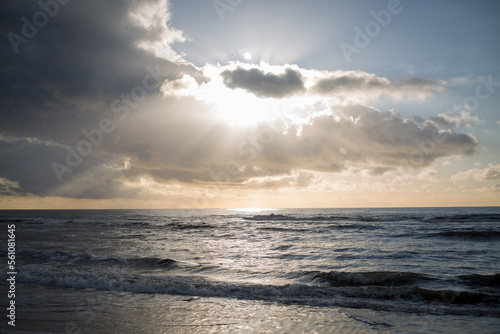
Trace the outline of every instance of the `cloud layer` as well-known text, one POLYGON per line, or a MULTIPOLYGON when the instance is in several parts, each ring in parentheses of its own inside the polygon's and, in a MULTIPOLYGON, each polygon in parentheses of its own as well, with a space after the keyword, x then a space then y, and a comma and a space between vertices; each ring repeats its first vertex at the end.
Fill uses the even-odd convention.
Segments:
POLYGON ((430 96, 436 92, 444 92, 445 88, 437 81, 415 77, 403 78, 393 84, 389 79, 361 71, 330 71, 307 70, 296 67, 278 66, 271 66, 262 62, 259 67, 247 64, 234 63, 220 73, 226 86, 232 89, 241 88, 259 97, 281 98, 306 94, 311 95, 319 95, 329 97, 339 97, 343 98, 354 95, 375 98, 386 96, 398 98, 422 99, 430 96))
MULTIPOLYGON (((0 46, 3 61, 0 70, 0 115, 0 195, 21 196, 28 194, 77 198, 145 198, 185 187, 201 189, 223 185, 231 189, 307 187, 317 181, 315 174, 364 171, 371 175, 379 175, 396 169, 417 169, 430 166, 439 158, 475 154, 478 143, 473 135, 450 130, 455 121, 439 116, 424 121, 372 107, 369 102, 384 97, 391 99, 424 99, 445 90, 439 82, 413 77, 394 81, 361 71, 326 71, 300 68, 296 65, 245 64, 236 62, 225 65, 209 65, 199 68, 187 62, 171 47, 175 42, 186 42, 189 38, 169 25, 170 15, 167 3, 153 0, 136 1, 73 1, 61 8, 58 14, 16 53, 6 38, 0 46), (219 109, 227 101, 225 112, 268 115, 251 124, 230 124, 219 109), (278 113, 273 110, 277 106, 287 111, 278 113)), ((35 1, 3 6, 0 16, 2 33, 21 32, 23 16, 30 17, 41 9, 35 1)))
POLYGON ((472 179, 479 181, 496 181, 500 180, 500 165, 490 164, 487 167, 482 169, 476 168, 465 171, 460 172, 452 176, 451 179, 456 182, 457 181, 472 179))

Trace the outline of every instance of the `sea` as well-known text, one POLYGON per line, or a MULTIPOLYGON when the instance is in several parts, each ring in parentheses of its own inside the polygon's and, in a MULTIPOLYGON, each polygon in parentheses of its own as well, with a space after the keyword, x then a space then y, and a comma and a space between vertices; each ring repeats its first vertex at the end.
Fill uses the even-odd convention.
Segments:
POLYGON ((500 207, 454 208, 274 209, 148 210, 80 210, 0 211, 0 257, 3 261, 0 286, 0 333, 456 333, 500 333, 500 207), (9 236, 13 237, 15 265, 9 268, 9 236), (14 299, 14 327, 7 308, 14 299), (15 296, 9 295, 13 287, 15 296))

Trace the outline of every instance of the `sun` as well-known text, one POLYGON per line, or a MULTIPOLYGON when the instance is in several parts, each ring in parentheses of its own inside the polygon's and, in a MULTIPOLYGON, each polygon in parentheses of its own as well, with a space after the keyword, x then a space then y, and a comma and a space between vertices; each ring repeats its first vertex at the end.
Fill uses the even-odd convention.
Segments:
POLYGON ((192 96, 206 103, 210 110, 229 124, 231 125, 248 126, 263 123, 273 124, 279 122, 286 128, 292 124, 301 121, 301 116, 295 112, 299 112, 316 101, 309 97, 292 96, 283 98, 275 98, 258 96, 251 92, 243 88, 233 88, 226 86, 221 73, 225 70, 239 67, 250 68, 262 68, 267 72, 274 70, 271 65, 264 63, 257 65, 253 65, 246 63, 234 62, 227 66, 215 65, 205 65, 202 70, 206 81, 200 84, 192 77, 186 78, 182 78, 169 85, 165 85, 164 90, 167 94, 171 91, 178 95, 180 94, 192 96))
POLYGON ((272 115, 272 105, 271 101, 267 101, 264 99, 259 98, 241 89, 233 90, 228 91, 217 101, 216 112, 218 113, 231 124, 236 125, 249 125, 268 120, 272 115))
POLYGON ((210 77, 210 81, 200 87, 200 91, 198 93, 198 97, 206 102, 211 106, 212 110, 231 125, 250 125, 265 121, 269 121, 275 118, 275 111, 280 102, 274 99, 259 97, 243 89, 232 89, 227 87, 223 82, 220 72, 220 68, 215 67, 212 69, 205 69, 204 75, 210 77))

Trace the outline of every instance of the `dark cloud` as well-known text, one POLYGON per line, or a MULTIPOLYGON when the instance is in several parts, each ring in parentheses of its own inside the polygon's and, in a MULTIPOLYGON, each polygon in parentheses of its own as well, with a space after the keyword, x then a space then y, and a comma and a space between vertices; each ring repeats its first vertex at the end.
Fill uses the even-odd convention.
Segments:
POLYGON ((311 89, 314 92, 324 95, 333 95, 347 93, 376 94, 375 96, 381 95, 398 96, 424 96, 432 93, 434 90, 438 91, 442 90, 437 81, 416 77, 400 79, 396 83, 392 83, 386 78, 380 77, 361 71, 348 71, 346 72, 337 72, 325 78, 319 79, 311 89))
MULTIPOLYGON (((76 144, 74 133, 79 133, 83 127, 91 126, 100 117, 110 112, 110 102, 124 94, 129 94, 134 87, 142 84, 144 77, 148 74, 147 67, 160 67, 163 79, 176 79, 187 73, 199 80, 204 80, 194 67, 160 58, 138 46, 142 41, 156 42, 160 36, 159 28, 146 29, 136 25, 129 14, 130 8, 138 5, 132 1, 111 0, 106 2, 90 0, 86 1, 72 1, 65 5, 60 5, 57 14, 50 18, 45 26, 38 28, 37 34, 26 43, 18 45, 19 53, 15 52, 8 38, 2 38, 0 46, 1 61, 0 70, 0 111, 2 118, 0 133, 13 136, 33 136, 45 140, 53 140, 67 144, 76 144)), ((2 37, 11 32, 22 36, 23 16, 31 21, 34 14, 42 10, 37 1, 24 1, 17 5, 3 6, 0 15, 2 37)), ((152 3, 156 1, 142 1, 141 4, 152 3)), ((148 93, 157 94, 157 89, 148 93)))
POLYGON ((432 87, 438 84, 439 83, 434 80, 416 77, 411 77, 409 78, 404 78, 399 80, 398 83, 399 86, 413 87, 417 88, 422 87, 432 87))
POLYGON ((0 141, 0 175, 19 184, 20 188, 28 192, 36 194, 45 194, 57 183, 57 179, 51 168, 51 164, 55 157, 60 157, 64 162, 65 150, 61 147, 24 139, 25 140, 6 141, 4 140, 0 141))
POLYGON ((226 86, 233 89, 242 88, 254 94, 259 97, 281 98, 295 94, 304 90, 304 85, 302 77, 299 71, 288 68, 283 74, 266 73, 263 71, 255 68, 249 69, 238 68, 234 70, 227 70, 221 73, 226 86))
POLYGON ((353 91, 363 91, 378 90, 385 89, 389 87, 389 81, 386 79, 373 76, 340 75, 333 77, 321 79, 316 83, 314 90, 322 94, 328 94, 336 92, 353 91))
POLYGON ((124 160, 120 157, 107 154, 92 154, 79 160, 76 156, 76 149, 69 147, 64 147, 57 144, 30 139, 5 140, 0 138, 0 176, 17 183, 22 191, 42 196, 49 195, 83 198, 97 198, 110 197, 111 193, 106 182, 111 180, 96 179, 92 182, 87 181, 81 182, 82 176, 94 174, 99 170, 105 168, 117 168, 123 166, 124 160), (62 174, 64 182, 59 182, 56 171, 53 166, 53 162, 58 162, 68 168, 62 174), (67 164, 68 158, 71 164, 67 164))

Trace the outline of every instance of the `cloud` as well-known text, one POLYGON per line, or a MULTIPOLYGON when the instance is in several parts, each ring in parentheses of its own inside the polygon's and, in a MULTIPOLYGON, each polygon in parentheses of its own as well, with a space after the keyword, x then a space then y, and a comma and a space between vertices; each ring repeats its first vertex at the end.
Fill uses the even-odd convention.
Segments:
POLYGON ((221 74, 224 80, 224 84, 228 87, 233 89, 242 88, 254 94, 259 97, 283 98, 295 94, 304 90, 304 85, 302 77, 299 71, 289 68, 285 69, 282 74, 266 73, 261 70, 254 68, 251 69, 237 68, 233 70, 224 70, 221 74))
MULTIPOLYGON (((191 74, 184 74, 184 77, 166 81, 162 87, 163 96, 176 97, 194 96, 196 99, 220 106, 226 101, 230 106, 224 109, 237 108, 234 104, 235 100, 239 101, 240 106, 260 104, 260 110, 270 109, 270 100, 283 102, 292 101, 286 109, 310 108, 314 105, 334 104, 338 105, 353 104, 366 104, 384 97, 395 99, 424 99, 438 92, 443 92, 444 88, 436 81, 419 78, 404 78, 393 83, 389 79, 361 71, 322 71, 314 69, 304 69, 294 65, 271 65, 263 61, 259 64, 249 64, 235 61, 225 65, 212 65, 208 64, 200 68, 201 79, 191 78, 191 74)), ((276 108, 276 103, 272 108, 276 108)))
POLYGON ((191 76, 185 73, 182 78, 174 80, 165 80, 160 89, 163 93, 164 96, 169 97, 179 97, 197 95, 198 89, 199 91, 199 86, 195 79, 191 76))
POLYGON ((431 88, 437 85, 437 82, 434 80, 416 77, 408 77, 410 78, 406 78, 399 80, 399 86, 402 87, 427 88, 431 88))
POLYGON ((220 73, 224 80, 224 84, 231 89, 241 88, 259 97, 267 97, 280 98, 294 96, 317 95, 325 97, 346 98, 355 101, 365 100, 368 98, 375 99, 385 95, 395 98, 410 98, 423 99, 437 92, 446 91, 437 81, 414 77, 401 79, 395 83, 386 78, 362 71, 329 71, 307 70, 296 67, 292 68, 286 66, 272 66, 262 63, 257 67, 241 63, 234 63, 222 68, 220 73))
POLYGON ((485 189, 486 191, 499 192, 500 192, 500 183, 495 183, 497 184, 488 185, 485 189))
MULTIPOLYGON (((173 50, 172 44, 189 40, 184 34, 167 24, 171 18, 166 1, 99 1, 89 0, 69 3, 16 54, 6 38, 1 43, 0 88, 0 193, 7 196, 29 194, 78 198, 142 198, 154 194, 172 194, 170 189, 201 189, 222 186, 232 188, 306 188, 316 183, 318 173, 364 172, 368 176, 378 176, 401 168, 418 169, 430 166, 440 157, 468 156, 476 152, 477 140, 470 134, 440 129, 436 119, 415 121, 392 112, 386 112, 360 103, 383 96, 421 98, 439 90, 439 83, 419 78, 402 79, 393 83, 388 79, 361 71, 323 71, 290 65, 274 66, 264 63, 252 65, 235 62, 227 65, 206 65, 198 69, 173 50), (83 134, 97 129, 103 120, 111 121, 114 128, 92 147, 92 153, 81 157, 81 163, 63 175, 63 182, 59 182, 53 167, 54 162, 68 165, 68 154, 75 151, 80 143, 91 140, 83 134), (268 111, 262 119, 249 124, 231 124, 224 117, 229 113, 256 114, 268 111), (274 108, 289 109, 289 113, 275 115, 274 108)), ((39 10, 37 2, 23 2, 15 6, 2 8, 0 15, 2 32, 19 31, 22 24, 21 18, 39 10)), ((420 177, 435 177, 432 169, 420 177)))
MULTIPOLYGON (((69 148, 59 144, 21 139, 0 142, 0 176, 16 182, 25 191, 39 195, 54 195, 77 198, 105 198, 122 197, 131 198, 143 196, 139 180, 150 180, 152 185, 183 184, 199 187, 210 187, 221 184, 225 187, 261 188, 265 187, 304 188, 314 183, 314 172, 335 173, 354 170, 365 170, 372 175, 380 175, 399 168, 417 169, 432 165, 439 157, 464 156, 474 153, 478 142, 470 135, 441 130, 432 122, 417 124, 396 114, 362 106, 353 106, 335 109, 333 113, 313 115, 301 124, 294 124, 287 128, 264 123, 254 127, 231 126, 208 111, 198 108, 204 103, 190 99, 172 101, 167 112, 161 106, 163 100, 158 96, 154 105, 131 114, 129 119, 115 130, 92 155, 86 157, 72 173, 64 175, 64 182, 59 183, 51 166, 52 161, 65 162, 69 148), (435 143, 435 138, 443 138, 435 143)), ((435 175, 429 169, 422 177, 435 175)))
POLYGON ((107 175, 111 178, 89 178, 89 176, 96 175, 96 171, 124 164, 124 159, 118 156, 96 153, 89 155, 69 173, 64 174, 65 183, 60 184, 54 171, 52 164, 55 160, 65 164, 72 149, 55 143, 45 142, 30 138, 10 139, 0 138, 0 175, 12 183, 6 183, 11 191, 15 190, 20 193, 25 192, 42 196, 48 195, 81 198, 107 198, 119 195, 119 192, 112 192, 110 186, 113 175, 107 175))
POLYGON ((438 172, 437 171, 435 168, 431 167, 432 168, 426 168, 422 170, 419 174, 415 176, 415 179, 422 181, 437 181, 438 172))
POLYGON ((436 92, 445 92, 444 88, 436 81, 417 77, 405 78, 399 80, 393 83, 388 79, 383 77, 379 77, 374 74, 368 73, 361 71, 336 71, 331 73, 325 74, 318 80, 312 90, 322 95, 341 96, 350 93, 355 93, 373 98, 377 98, 383 96, 388 96, 399 99, 402 98, 410 98, 423 99, 430 96, 436 92))
POLYGON ((141 48, 152 53, 157 57, 178 62, 185 62, 181 55, 174 51, 171 45, 177 42, 185 42, 189 40, 182 31, 176 29, 169 25, 171 18, 171 14, 169 8, 169 1, 161 0, 151 0, 147 1, 130 1, 129 16, 135 24, 148 33, 143 34, 136 41, 136 45, 141 48))
POLYGON ((315 174, 311 172, 307 171, 293 171, 289 174, 274 176, 268 176, 251 178, 243 182, 243 185, 247 187, 258 188, 284 188, 288 189, 305 188, 310 186, 318 181, 314 179, 317 178, 315 174))
POLYGON ((485 121, 480 119, 476 116, 471 116, 471 112, 463 109, 461 113, 458 117, 454 117, 444 114, 439 114, 436 116, 431 117, 431 121, 432 120, 439 124, 448 128, 458 127, 462 126, 466 127, 470 127, 474 124, 481 124, 485 121))
POLYGON ((460 172, 452 176, 451 180, 455 182, 469 179, 473 179, 477 181, 491 181, 500 180, 500 164, 494 165, 496 164, 489 164, 486 168, 482 169, 475 168, 460 172))
MULTIPOLYGON (((151 180, 147 187, 174 184, 184 184, 196 187, 213 187, 223 182, 225 187, 261 188, 266 187, 302 188, 313 182, 310 173, 319 172, 336 173, 352 170, 366 170, 372 175, 380 175, 399 168, 416 169, 432 165, 439 157, 469 156, 476 151, 477 141, 473 136, 440 129, 436 123, 429 121, 418 123, 392 112, 382 112, 374 108, 358 105, 340 107, 332 106, 330 111, 313 114, 301 122, 285 125, 278 117, 272 122, 249 126, 232 126, 213 113, 204 102, 189 96, 174 100, 165 100, 158 95, 143 103, 139 109, 133 110, 124 122, 115 117, 116 127, 72 173, 64 175, 64 182, 60 185, 51 166, 53 161, 65 163, 69 147, 56 142, 27 139, 0 140, 0 176, 19 184, 20 188, 24 191, 42 196, 53 195, 76 198, 108 198, 123 197, 130 198, 146 196, 140 180, 151 180), (237 167, 229 169, 232 173, 228 175, 228 163, 237 167)), ((88 139, 79 133, 78 140, 88 139)))
POLYGON ((451 78, 448 82, 449 85, 460 85, 465 84, 471 82, 472 79, 471 76, 464 76, 460 77, 455 77, 451 78))
POLYGON ((317 81, 316 85, 313 89, 321 94, 329 94, 341 92, 381 90, 387 89, 390 85, 390 81, 385 78, 379 78, 374 75, 359 71, 351 71, 349 72, 338 72, 329 77, 323 78, 317 81))
POLYGON ((331 114, 316 115, 309 118, 308 122, 300 125, 292 125, 285 134, 276 136, 275 140, 268 145, 262 156, 282 166, 299 166, 303 169, 322 171, 338 172, 353 167, 370 170, 375 174, 380 174, 388 170, 398 168, 405 164, 412 168, 429 167, 437 158, 458 155, 470 155, 474 153, 478 142, 473 136, 466 134, 459 134, 441 130, 434 122, 428 121, 421 125, 390 112, 381 112, 375 109, 362 106, 351 106, 342 108, 337 107, 331 114), (439 143, 434 140, 438 137, 442 138, 439 143))
MULTIPOLYGON (((112 112, 110 106, 113 100, 131 92, 134 87, 141 83, 148 73, 147 68, 161 68, 161 78, 174 80, 188 74, 200 81, 200 72, 192 65, 176 61, 181 57, 170 48, 170 43, 185 41, 179 32, 165 24, 170 17, 165 7, 165 1, 90 1, 73 1, 59 8, 59 12, 26 43, 19 46, 19 53, 15 53, 9 40, 5 37, 0 43, 2 61, 0 68, 0 92, 2 120, 0 124, 0 132, 6 136, 35 137, 44 140, 54 140, 63 144, 76 144, 75 134, 79 134, 83 128, 93 126, 96 119, 112 112), (139 16, 149 17, 153 15, 147 26, 140 24, 139 16), (137 6, 141 6, 140 15, 130 16, 137 6), (160 54, 153 51, 160 45, 164 52, 160 54)), ((1 30, 4 36, 9 32, 21 33, 22 17, 31 17, 40 9, 38 2, 24 1, 15 6, 3 6, 0 12, 1 30)), ((160 83, 149 94, 157 94, 160 83)))
POLYGON ((14 182, 10 180, 3 178, 0 177, 0 196, 23 196, 27 194, 21 189, 21 188, 17 182, 14 182))

